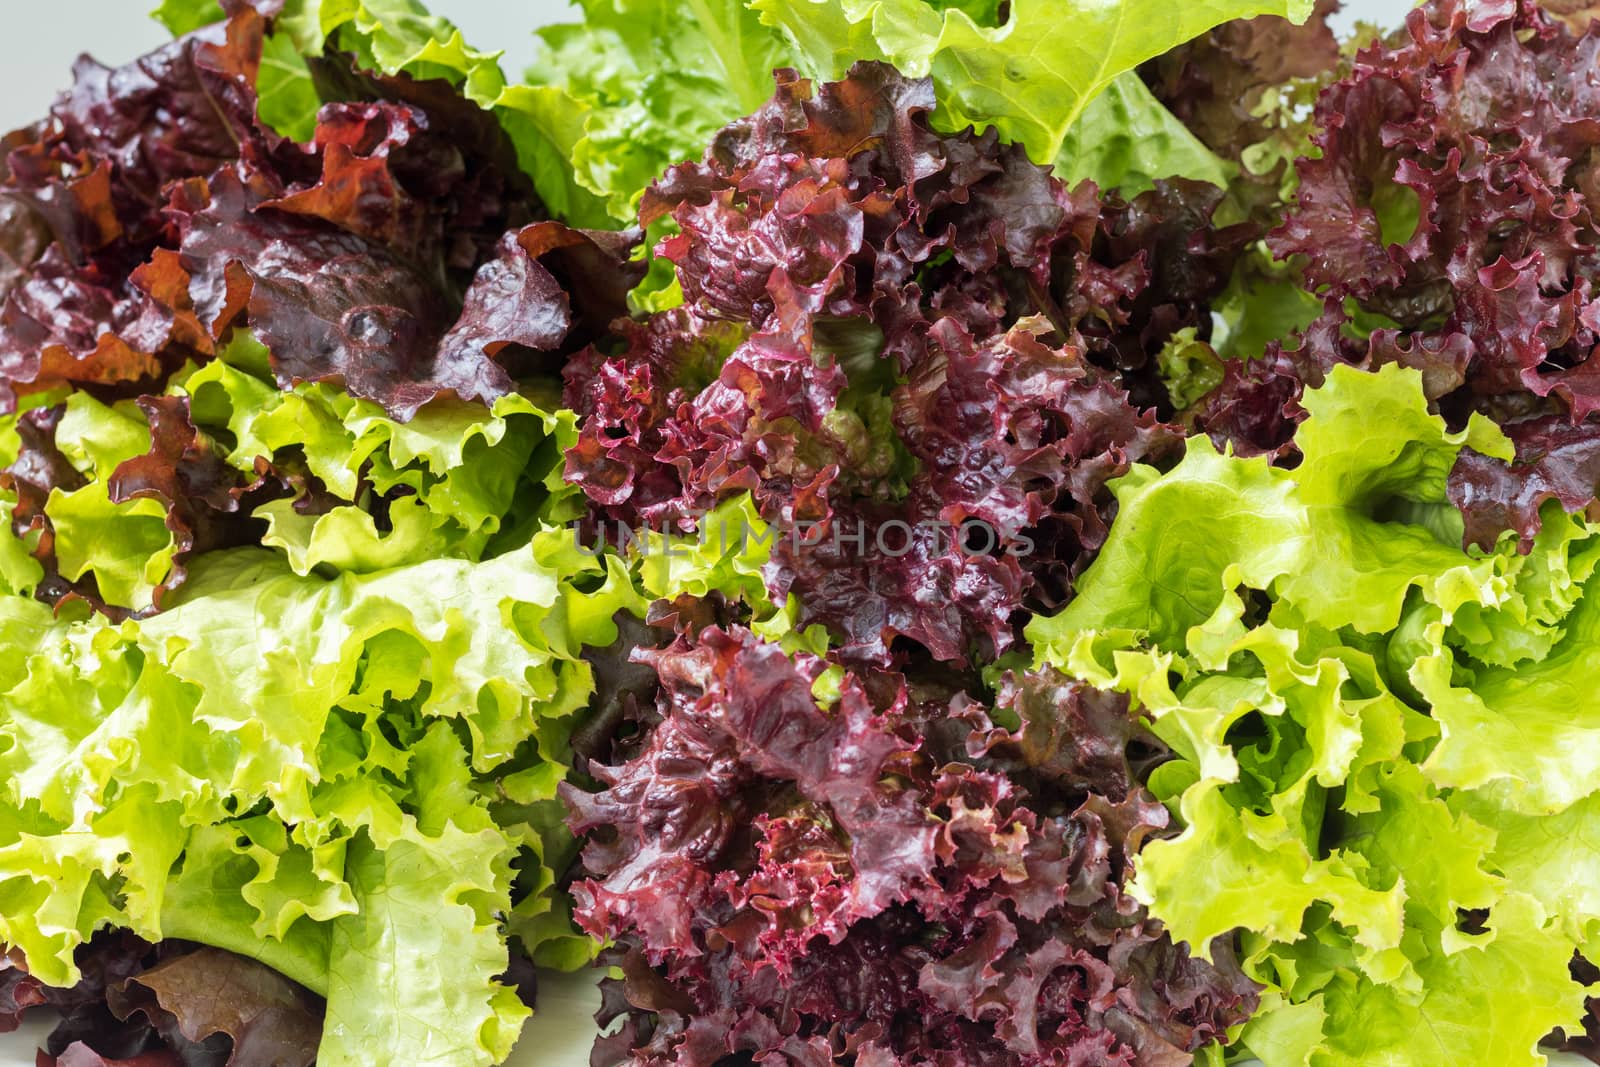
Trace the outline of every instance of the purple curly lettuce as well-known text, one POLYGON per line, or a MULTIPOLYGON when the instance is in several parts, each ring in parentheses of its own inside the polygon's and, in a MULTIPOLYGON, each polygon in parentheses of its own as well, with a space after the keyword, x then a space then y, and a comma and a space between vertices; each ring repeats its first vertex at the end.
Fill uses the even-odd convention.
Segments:
MULTIPOLYGON (((116 71, 86 60, 45 124, 10 136, 1 199, 6 207, 5 305, 0 315, 0 375, 9 398, 66 382, 146 389, 188 359, 206 358, 231 327, 250 325, 268 345, 280 382, 336 381, 403 418, 441 392, 487 400, 511 391, 511 378, 495 356, 506 347, 559 350, 574 319, 563 287, 540 260, 559 240, 501 240, 542 216, 542 208, 492 117, 455 94, 403 79, 369 80, 375 92, 395 88, 392 98, 327 105, 309 145, 295 145, 263 128, 255 118, 255 84, 267 19, 252 6, 237 2, 227 23, 202 29, 116 71)), ((586 274, 629 276, 619 263, 586 274)), ((598 312, 603 323, 623 307, 615 300, 598 312)), ((601 280, 593 289, 615 295, 619 285, 601 280)))
POLYGON ((590 766, 603 788, 595 795, 564 786, 574 831, 587 836, 584 880, 574 885, 576 919, 594 934, 614 941, 625 978, 609 988, 599 1022, 627 1017, 620 1031, 596 1044, 596 1064, 712 1064, 740 1052, 760 1061, 827 1065, 848 1054, 859 1064, 1178 1064, 1254 1010, 1256 993, 1221 942, 1211 965, 1173 944, 1119 888, 1131 856, 1148 836, 1165 832, 1168 814, 1136 785, 1160 747, 1128 712, 1126 699, 1093 691, 1052 671, 1007 678, 999 704, 1021 726, 1006 730, 962 693, 925 705, 895 676, 845 676, 832 707, 821 706, 813 691, 826 663, 804 654, 792 657, 743 630, 714 628, 636 656, 660 677, 659 717, 619 764, 590 766))
MULTIPOLYGON (((1246 149, 1267 139, 1271 130, 1257 110, 1267 92, 1295 80, 1322 77, 1337 67, 1340 59, 1339 42, 1328 20, 1339 8, 1338 0, 1318 0, 1310 18, 1298 24, 1276 14, 1228 21, 1150 61, 1140 72, 1164 105, 1214 152, 1238 162, 1246 149)), ((1254 181, 1278 175, 1250 175, 1254 181)))
POLYGON ((86 58, 76 68, 76 85, 58 99, 47 121, 5 137, 6 162, 0 169, 0 244, 11 250, 0 284, 0 399, 10 408, 18 396, 67 383, 106 386, 122 383, 154 384, 191 356, 211 351, 186 306, 187 279, 172 257, 156 255, 165 244, 164 191, 170 183, 206 174, 243 155, 265 160, 282 156, 282 142, 260 132, 253 118, 264 22, 254 10, 241 7, 225 26, 207 27, 114 71, 86 58))
POLYGON ((1297 398, 1339 362, 1374 367, 1393 362, 1417 369, 1437 410, 1456 424, 1478 411, 1500 422, 1518 448, 1514 466, 1468 451, 1452 476, 1452 498, 1465 514, 1467 542, 1488 545, 1510 529, 1526 549, 1539 526, 1539 504, 1554 498, 1571 511, 1592 506, 1599 469, 1590 455, 1600 424, 1600 378, 1590 357, 1600 341, 1599 237, 1591 202, 1596 195, 1600 97, 1590 74, 1600 53, 1600 31, 1570 29, 1528 0, 1469 5, 1458 0, 1439 0, 1411 13, 1402 39, 1359 52, 1348 72, 1323 92, 1316 108, 1315 157, 1298 161, 1298 198, 1267 244, 1297 267, 1324 310, 1296 342, 1269 345, 1265 360, 1225 365, 1223 382, 1185 415, 1187 423, 1245 454, 1267 453, 1292 463, 1294 426, 1304 417, 1297 398))
POLYGON ((797 594, 802 624, 825 623, 850 661, 890 665, 913 644, 956 664, 991 658, 1013 645, 1019 611, 1062 603, 1074 576, 1101 542, 1114 505, 1104 485, 1136 462, 1163 462, 1180 438, 1161 418, 1172 411, 1154 358, 1175 331, 1209 328, 1208 302, 1225 284, 1248 227, 1218 232, 1209 221, 1222 193, 1212 187, 1174 180, 1132 202, 1102 204, 1091 185, 1070 191, 992 134, 936 135, 927 124, 932 88, 881 65, 860 64, 845 81, 818 87, 781 73, 773 102, 719 134, 702 163, 675 166, 645 194, 643 222, 670 215, 678 229, 657 251, 675 265, 686 303, 628 327, 621 353, 588 350, 567 366, 567 403, 582 415, 579 443, 568 452, 567 475, 585 489, 601 520, 686 531, 716 502, 747 491, 780 535, 765 577, 774 598, 797 594))
MULTIPOLYGON (((487 402, 513 391, 512 375, 497 358, 508 347, 558 352, 574 320, 566 290, 540 258, 577 242, 614 254, 627 240, 613 235, 586 237, 555 223, 530 223, 538 206, 525 179, 463 159, 450 130, 410 103, 328 104, 319 117, 314 146, 321 170, 314 181, 293 181, 277 171, 239 163, 175 189, 170 209, 198 318, 216 338, 247 324, 268 348, 279 382, 332 381, 404 419, 442 393, 487 402)), ((616 261, 610 268, 623 277, 628 272, 616 261)))
POLYGON ((1541 524, 1541 505, 1555 499, 1566 512, 1591 511, 1591 518, 1598 518, 1595 491, 1600 482, 1600 433, 1589 423, 1574 425, 1564 418, 1547 416, 1509 424, 1506 429, 1516 450, 1516 460, 1510 463, 1465 449, 1448 478, 1450 499, 1466 517, 1466 541, 1489 549, 1504 531, 1514 531, 1524 552, 1529 550, 1541 524))
POLYGON ((1301 162, 1299 203, 1268 241, 1280 256, 1302 256, 1307 282, 1328 300, 1328 316, 1343 322, 1347 299, 1396 323, 1357 350, 1332 331, 1322 333, 1316 358, 1368 358, 1416 363, 1436 372, 1429 388, 1436 398, 1466 388, 1470 402, 1488 402, 1505 393, 1526 392, 1580 421, 1600 404, 1586 360, 1594 346, 1594 226, 1587 200, 1595 185, 1590 151, 1600 140, 1593 116, 1600 101, 1586 73, 1594 66, 1600 35, 1574 36, 1533 4, 1507 1, 1473 7, 1449 0, 1415 12, 1408 21, 1409 42, 1395 49, 1374 48, 1358 56, 1351 76, 1330 88, 1318 103, 1320 159, 1301 162))

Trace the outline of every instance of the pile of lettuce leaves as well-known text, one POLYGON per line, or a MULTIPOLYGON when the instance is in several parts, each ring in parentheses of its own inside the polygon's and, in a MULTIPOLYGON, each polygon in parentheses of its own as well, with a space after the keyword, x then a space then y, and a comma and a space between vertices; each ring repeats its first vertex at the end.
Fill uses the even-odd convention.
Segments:
POLYGON ((1335 34, 1333 1, 579 0, 576 22, 537 29, 538 61, 518 78, 413 0, 164 0, 171 44, 118 69, 84 58, 49 113, 0 145, 0 1032, 48 1017, 41 1067, 282 1067, 506 1063, 549 971, 594 970, 593 1067, 1122 1067, 1531 1065, 1600 1053, 1600 373, 1600 27, 1580 0, 1431 0, 1394 29, 1335 34))

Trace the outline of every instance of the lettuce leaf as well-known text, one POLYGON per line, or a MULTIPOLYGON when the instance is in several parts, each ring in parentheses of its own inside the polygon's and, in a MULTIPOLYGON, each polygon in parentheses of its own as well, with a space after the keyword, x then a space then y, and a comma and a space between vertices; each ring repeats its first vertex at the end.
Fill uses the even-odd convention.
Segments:
POLYGON ((315 112, 325 98, 343 98, 350 72, 320 61, 327 50, 349 54, 360 68, 386 76, 401 75, 447 81, 479 106, 491 109, 511 138, 522 170, 531 177, 550 211, 575 225, 609 227, 612 222, 602 199, 576 179, 572 163, 582 136, 587 106, 557 86, 508 84, 495 52, 481 52, 466 44, 459 30, 446 19, 430 14, 418 0, 287 0, 263 49, 263 69, 258 84, 261 117, 280 132, 305 140, 315 126, 315 112))
POLYGON ((1600 911, 1588 885, 1598 855, 1574 829, 1590 813, 1597 777, 1583 755, 1595 746, 1581 693, 1592 687, 1597 529, 1549 504, 1538 551, 1520 556, 1514 532, 1489 553, 1462 550, 1462 517, 1449 503, 1448 474, 1465 447, 1505 456, 1510 445, 1480 417, 1455 434, 1427 410, 1420 373, 1391 365, 1374 374, 1342 366, 1302 399, 1309 415, 1295 438, 1304 460, 1294 471, 1218 453, 1204 436, 1189 439, 1187 457, 1168 474, 1138 467, 1114 486, 1121 509, 1106 546, 1065 611, 1028 627, 1039 658, 1132 698, 1180 757, 1150 779, 1184 824, 1180 836, 1146 845, 1131 890, 1180 938, 1198 946, 1240 930, 1247 972, 1268 990, 1241 1040, 1268 1065, 1454 1062, 1542 1063, 1538 1042, 1583 1018, 1585 992, 1568 965, 1600 928, 1600 911))
POLYGON ((820 686, 829 665, 814 655, 787 653, 743 628, 712 625, 634 655, 660 688, 653 715, 617 719, 619 758, 591 764, 600 792, 565 788, 574 827, 590 834, 574 909, 582 926, 615 943, 624 978, 610 981, 598 1021, 624 1024, 598 1044, 596 1061, 711 1063, 746 1054, 755 1062, 834 1063, 834 1048, 859 1048, 861 1060, 879 1065, 1084 1063, 1116 1067, 1185 1062, 1249 1015, 1257 996, 1223 944, 1214 962, 1201 962, 1170 940, 1120 889, 1127 858, 1142 837, 1163 832, 1167 811, 1134 785, 1130 761, 1146 736, 1120 696, 1103 697, 1050 671, 1007 677, 991 715, 966 693, 935 685, 910 692, 894 673, 867 682, 853 671, 820 686))
MULTIPOLYGON (((229 544, 256 543, 280 550, 296 573, 371 572, 438 558, 483 559, 525 538, 532 521, 559 522, 573 515, 578 489, 564 485, 556 471, 560 451, 576 442, 575 419, 535 384, 486 406, 449 398, 435 399, 402 423, 375 404, 324 384, 304 384, 282 392, 265 371, 265 351, 247 331, 238 331, 223 350, 220 361, 177 375, 162 401, 103 403, 82 392, 69 396, 51 430, 60 473, 38 481, 56 571, 68 582, 89 582, 108 608, 147 614, 183 581, 190 556, 229 544), (168 430, 159 404, 171 402, 181 414, 181 440, 177 448, 152 447, 157 429, 168 430), (165 487, 160 494, 134 490, 147 483, 165 487), (209 485, 216 504, 201 502, 209 485)), ((39 582, 23 542, 12 536, 7 542, 14 589, 39 582)), ((20 446, 38 469, 43 444, 20 446)), ((0 491, 0 504, 16 510, 15 491, 0 491)))
POLYGON ((413 0, 356 3, 290 0, 280 23, 303 54, 320 55, 326 42, 382 72, 448 78, 473 99, 493 109, 517 145, 520 160, 555 213, 578 225, 603 225, 606 218, 631 221, 644 188, 672 164, 696 158, 721 126, 756 109, 771 95, 773 69, 791 66, 815 80, 837 80, 859 60, 884 60, 913 76, 932 76, 941 104, 934 121, 941 130, 995 127, 1003 139, 1022 142, 1034 160, 1055 165, 1065 180, 1089 179, 1136 194, 1160 177, 1183 176, 1226 186, 1232 171, 1162 105, 1132 71, 1141 63, 1227 20, 1270 13, 1302 20, 1311 12, 1310 0, 1228 0, 1180 6, 1135 2, 1077 7, 1064 14, 1043 1, 1010 5, 1003 24, 996 5, 917 0, 706 0, 677 5, 654 0, 580 0, 583 22, 539 29, 543 52, 519 82, 505 83, 493 54, 473 51, 447 21, 429 15, 413 0))
POLYGON ((1034 160, 1053 164, 1064 178, 1091 177, 1104 186, 1148 187, 1150 179, 1177 175, 1227 184, 1223 163, 1161 105, 1132 71, 1139 65, 1227 20, 1272 14, 1305 20, 1313 5, 1302 0, 1256 1, 1173 5, 1149 2, 1061 6, 1038 0, 1010 3, 1005 21, 977 18, 960 6, 914 0, 752 0, 766 22, 781 27, 802 54, 807 72, 835 77, 859 58, 885 58, 913 76, 932 75, 941 103, 934 122, 946 129, 995 127, 1003 139, 1022 143, 1034 160))
POLYGON ((523 77, 529 85, 558 87, 560 106, 575 107, 583 117, 581 134, 569 149, 573 179, 600 198, 611 217, 631 220, 640 194, 670 164, 699 157, 721 125, 760 107, 772 94, 774 68, 795 65, 795 53, 784 36, 763 25, 744 0, 692 0, 684 5, 648 0, 582 0, 583 23, 540 28, 541 55, 523 77))
POLYGON ((572 158, 581 183, 606 197, 611 212, 625 219, 643 187, 670 164, 692 157, 718 127, 759 104, 771 82, 766 75, 774 66, 792 66, 817 81, 843 77, 858 60, 886 60, 911 76, 932 76, 941 106, 933 120, 940 130, 995 126, 1003 139, 1022 142, 1034 160, 1055 165, 1063 179, 1092 178, 1104 187, 1121 186, 1131 194, 1149 187, 1155 177, 1183 176, 1226 185, 1228 169, 1155 99, 1131 71, 1137 64, 1229 18, 1271 11, 1305 17, 1296 4, 1191 5, 1175 18, 1168 7, 1123 4, 1085 9, 1089 14, 1067 19, 1044 4, 1012 4, 1006 23, 995 26, 993 5, 973 5, 979 21, 960 5, 916 0, 862 3, 858 0, 752 1, 748 11, 736 0, 692 5, 686 21, 683 7, 646 2, 621 3, 585 2, 586 26, 542 30, 551 58, 529 72, 530 81, 551 80, 592 108, 572 158), (613 57, 601 64, 571 62, 578 53, 613 57), (1116 42, 1107 53, 1082 43, 1091 41, 1116 42), (668 27, 667 35, 642 30, 654 24, 668 27))
POLYGON ((370 575, 300 576, 259 548, 205 556, 173 609, 140 622, 58 622, 44 605, 12 596, 0 600, 8 657, 3 762, 8 785, 0 815, 0 938, 26 952, 32 973, 55 985, 76 980, 73 949, 104 923, 126 927, 149 939, 184 935, 257 957, 329 998, 331 1025, 319 1058, 327 1062, 368 1062, 374 1046, 401 1060, 426 1043, 441 1063, 491 1062, 505 1055, 526 1011, 493 979, 507 964, 496 915, 509 910, 513 858, 537 871, 541 854, 568 848, 556 822, 529 851, 522 832, 491 818, 482 776, 533 754, 561 766, 564 734, 594 683, 581 648, 615 640, 614 612, 644 609, 621 566, 575 553, 565 531, 551 528, 524 548, 484 563, 440 559, 370 575), (396 1024, 418 1018, 437 1031, 431 1037, 396 1024), (386 909, 428 918, 401 922, 386 909))

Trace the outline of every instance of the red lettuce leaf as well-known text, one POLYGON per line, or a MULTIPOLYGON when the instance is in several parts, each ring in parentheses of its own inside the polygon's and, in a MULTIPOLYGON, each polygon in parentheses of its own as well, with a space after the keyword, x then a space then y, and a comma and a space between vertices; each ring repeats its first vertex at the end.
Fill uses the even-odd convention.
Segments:
MULTIPOLYGON (((1593 69, 1600 52, 1600 30, 1570 30, 1530 0, 1474 6, 1455 0, 1438 0, 1411 13, 1404 33, 1361 51, 1315 105, 1314 156, 1297 162, 1298 198, 1267 244, 1297 270, 1324 310, 1295 340, 1269 345, 1261 360, 1225 362, 1222 382, 1184 414, 1184 423, 1243 454, 1267 454, 1283 464, 1294 463, 1293 428, 1304 416, 1298 397, 1341 362, 1371 368, 1394 362, 1418 370, 1435 409, 1455 426, 1479 412, 1499 421, 1517 446, 1518 460, 1510 466, 1469 451, 1451 475, 1451 497, 1465 515, 1467 543, 1486 545, 1514 529, 1525 551, 1538 529, 1540 504, 1553 499, 1572 512, 1592 507, 1600 468, 1592 457, 1593 413, 1600 411, 1600 367, 1590 360, 1600 342, 1599 237, 1591 202, 1600 189, 1595 170, 1600 134, 1593 69)), ((1180 65, 1158 65, 1175 87, 1203 74, 1199 58, 1225 43, 1214 33, 1180 65)), ((1221 103, 1202 96, 1194 100, 1197 116, 1221 103)), ((1241 28, 1223 34, 1244 47, 1250 34, 1241 28)))
POLYGON ((1373 363, 1397 361, 1422 368, 1430 394, 1451 406, 1497 411, 1498 398, 1511 393, 1548 401, 1522 405, 1581 418, 1600 407, 1589 358, 1597 343, 1595 293, 1597 232, 1589 201, 1596 190, 1593 149, 1600 143, 1596 88, 1589 76, 1600 53, 1600 34, 1574 35, 1528 0, 1471 8, 1457 0, 1441 0, 1409 16, 1406 40, 1394 47, 1374 46, 1358 55, 1351 73, 1325 91, 1317 106, 1319 158, 1300 161, 1298 202, 1269 242, 1277 255, 1300 257, 1308 285, 1328 299, 1327 325, 1307 334, 1308 357, 1326 367, 1339 360, 1373 363), (1397 327, 1344 334, 1338 327, 1354 320, 1352 305, 1397 327))
POLYGON ((218 950, 171 939, 155 946, 125 932, 99 932, 76 953, 83 979, 71 989, 43 986, 13 959, 0 959, 0 1033, 15 1030, 26 1013, 41 1006, 59 1016, 37 1061, 44 1067, 251 1067, 263 1063, 310 1067, 321 1032, 323 1007, 320 999, 257 962, 218 950))
MULTIPOLYGON (((87 388, 106 401, 137 397, 152 426, 152 452, 123 465, 109 485, 114 500, 158 499, 178 544, 174 568, 151 608, 183 580, 190 555, 257 539, 263 527, 248 517, 255 506, 273 496, 296 495, 301 510, 324 508, 327 494, 304 470, 278 470, 263 461, 252 477, 233 476, 176 400, 159 396, 177 369, 212 358, 234 328, 250 328, 266 344, 279 384, 331 381, 405 419, 441 393, 488 402, 513 390, 516 375, 550 372, 548 361, 596 340, 623 311, 638 270, 625 264, 636 233, 588 234, 539 220, 543 209, 496 120, 446 83, 346 74, 347 100, 323 108, 311 144, 295 145, 256 121, 255 81, 271 6, 233 3, 226 23, 202 29, 124 67, 109 69, 87 60, 46 121, 6 136, 0 172, 0 407, 14 409, 23 395, 60 387, 87 388)), ((54 415, 24 415, 22 455, 0 482, 20 496, 12 517, 17 532, 38 534, 35 552, 47 572, 36 593, 51 604, 75 597, 113 616, 127 613, 102 603, 91 576, 71 584, 59 577, 44 503, 51 489, 82 484, 51 444, 54 415)))
POLYGON ((260 59, 264 21, 253 9, 241 5, 227 24, 199 30, 121 68, 107 68, 85 57, 75 70, 76 84, 57 101, 47 121, 6 137, 7 163, 0 171, 0 228, 9 235, 0 244, 14 247, 0 292, 0 400, 14 405, 15 396, 65 383, 151 385, 195 354, 209 353, 209 340, 186 324, 186 279, 174 275, 175 263, 152 258, 165 236, 165 189, 170 183, 203 175, 241 156, 292 164, 300 152, 259 129, 254 119, 254 83, 260 59), (47 231, 53 244, 38 250, 38 238, 47 231))
POLYGON ((567 403, 582 415, 579 443, 568 452, 567 476, 585 489, 599 520, 687 531, 717 501, 747 490, 780 534, 766 578, 774 598, 797 594, 802 624, 825 623, 853 662, 887 665, 917 646, 953 663, 991 658, 1012 645, 1020 611, 1064 602, 1073 576, 1100 544, 1114 504, 1103 486, 1135 462, 1163 462, 1180 436, 1159 420, 1172 411, 1155 357, 1178 329, 1210 330, 1209 302, 1226 283, 1250 228, 1215 229, 1210 220, 1222 194, 1212 187, 1174 180, 1132 202, 1101 202, 1091 185, 1072 193, 991 134, 937 135, 926 125, 932 90, 881 65, 859 64, 845 81, 817 87, 781 72, 773 101, 719 133, 702 163, 675 166, 644 197, 645 223, 670 214, 678 230, 657 249, 675 265, 687 304, 624 329, 625 350, 581 352, 567 367, 567 403))
POLYGON ((1131 857, 1146 837, 1166 831, 1167 813, 1134 783, 1162 750, 1117 697, 1094 693, 1052 671, 1008 678, 1000 701, 1019 729, 1002 729, 970 697, 884 673, 845 674, 834 706, 820 707, 812 687, 826 664, 805 654, 791 657, 742 630, 714 628, 638 655, 660 678, 659 716, 618 765, 591 765, 600 793, 564 787, 573 829, 586 837, 583 878, 573 888, 579 924, 614 943, 624 979, 608 984, 598 1022, 626 1021, 596 1045, 594 1064, 716 1064, 732 1054, 766 1062, 825 1065, 851 1055, 857 1064, 1179 1064, 1253 1010, 1256 993, 1221 943, 1213 965, 1194 960, 1119 890, 1131 857))
POLYGON ((263 130, 255 120, 256 87, 265 21, 252 8, 239 4, 228 22, 200 29, 122 67, 111 68, 83 56, 74 70, 75 84, 53 105, 46 154, 69 175, 79 168, 108 170, 118 233, 135 246, 152 238, 162 227, 163 189, 172 182, 206 174, 244 154, 270 154, 283 147, 281 141, 263 130))
POLYGON ((1319 380, 1320 370, 1307 371, 1278 344, 1272 344, 1261 360, 1230 359, 1222 363, 1222 380, 1185 415, 1194 430, 1205 433, 1220 447, 1229 446, 1237 456, 1265 455, 1285 459, 1298 454, 1292 441, 1297 428, 1307 415, 1299 402, 1309 379, 1319 380))
POLYGON ((1490 549, 1505 530, 1516 531, 1523 552, 1529 551, 1541 525, 1540 510, 1545 501, 1556 500, 1568 512, 1584 511, 1595 506, 1596 487, 1600 484, 1600 434, 1592 422, 1575 426, 1562 418, 1548 416, 1504 426, 1516 449, 1516 461, 1509 463, 1465 448, 1448 477, 1450 498, 1466 518, 1466 542, 1490 549))
POLYGON ((0 402, 66 383, 127 395, 153 391, 186 360, 204 361, 233 326, 252 326, 268 345, 280 381, 337 381, 403 419, 442 392, 485 401, 506 393, 536 352, 565 353, 597 338, 637 276, 626 264, 627 235, 579 235, 549 222, 525 231, 544 211, 496 120, 445 83, 346 74, 343 86, 358 98, 324 107, 310 145, 288 142, 257 123, 254 90, 268 15, 239 2, 225 24, 206 27, 122 68, 108 69, 85 59, 48 121, 6 137, 0 200, 0 402), (563 284, 582 287, 574 307, 563 284))
POLYGON ((311 186, 285 185, 279 175, 243 164, 219 170, 205 182, 190 182, 175 194, 172 209, 198 315, 217 339, 236 326, 248 324, 269 349, 279 382, 332 381, 404 418, 441 393, 484 402, 513 391, 512 377, 496 358, 508 345, 550 352, 559 349, 573 322, 567 293, 540 260, 551 254, 624 279, 630 275, 617 256, 626 242, 580 234, 552 222, 514 230, 533 213, 532 195, 519 175, 494 177, 474 168, 423 112, 405 103, 328 105, 319 119, 316 146, 322 157, 322 177, 311 186), (487 257, 461 210, 499 202, 501 211, 472 222, 493 232, 495 244, 487 257))
MULTIPOLYGON (((1339 42, 1327 20, 1340 8, 1339 0, 1319 0, 1311 17, 1299 25, 1275 14, 1229 21, 1149 62, 1140 72, 1162 103, 1213 151, 1237 162, 1246 148, 1268 139, 1273 130, 1264 124, 1258 108, 1267 92, 1294 80, 1324 77, 1336 68, 1340 60, 1339 42)), ((1281 175, 1250 175, 1257 180, 1277 180, 1281 175)))
POLYGON ((323 1007, 317 997, 258 962, 214 948, 204 947, 166 959, 108 991, 111 1009, 121 1019, 143 1013, 164 1035, 174 1028, 182 1041, 206 1045, 227 1044, 229 1067, 268 1063, 283 1067, 311 1067, 321 1035, 323 1007))

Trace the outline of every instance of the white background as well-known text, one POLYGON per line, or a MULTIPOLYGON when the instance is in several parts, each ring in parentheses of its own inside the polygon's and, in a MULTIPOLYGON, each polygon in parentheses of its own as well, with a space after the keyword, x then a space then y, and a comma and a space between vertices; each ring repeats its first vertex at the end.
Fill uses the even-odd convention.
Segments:
MULTIPOLYGON (((5 9, 6 57, 0 65, 0 132, 41 118, 57 92, 69 84, 72 62, 83 51, 108 64, 120 64, 166 41, 166 31, 144 15, 151 0, 0 0, 5 9)), ((541 982, 540 1012, 529 1026, 511 1063, 517 1067, 579 1067, 588 1063, 588 1048, 594 1031, 589 1019, 599 1000, 587 976, 551 977, 541 982)), ((429 8, 459 24, 468 42, 480 49, 505 51, 502 66, 515 77, 532 57, 531 30, 540 25, 574 17, 564 0, 432 0, 429 8)), ((34 1046, 48 1030, 50 1024, 38 1019, 16 1035, 0 1035, 0 1067, 32 1067, 34 1046)), ((1342 23, 1358 17, 1394 25, 1411 5, 1405 0, 1348 0, 1342 23)))

